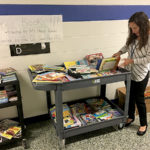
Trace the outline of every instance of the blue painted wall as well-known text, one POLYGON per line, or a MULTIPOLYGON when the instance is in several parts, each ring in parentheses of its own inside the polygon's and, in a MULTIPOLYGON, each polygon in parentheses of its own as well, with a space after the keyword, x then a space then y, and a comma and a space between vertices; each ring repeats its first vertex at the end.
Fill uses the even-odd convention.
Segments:
POLYGON ((144 11, 150 18, 150 5, 21 5, 5 4, 1 4, 0 7, 0 15, 55 15, 62 14, 63 16, 63 21, 67 22, 68 21, 89 21, 108 20, 125 20, 129 18, 132 14, 138 11, 144 11))

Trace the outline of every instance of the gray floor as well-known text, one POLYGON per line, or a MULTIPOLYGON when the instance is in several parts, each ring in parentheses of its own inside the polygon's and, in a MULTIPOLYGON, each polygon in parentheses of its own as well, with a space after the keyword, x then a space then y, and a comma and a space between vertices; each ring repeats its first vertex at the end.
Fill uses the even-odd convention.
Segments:
MULTIPOLYGON (((138 116, 137 116, 134 123, 129 127, 126 127, 121 130, 116 130, 112 127, 101 129, 100 130, 84 134, 77 136, 71 137, 67 139, 66 140, 66 145, 65 150, 150 150, 150 127, 148 129, 147 133, 143 136, 141 137, 136 134, 137 131, 139 126, 139 120, 138 116)), ((58 144, 58 140, 56 134, 56 132, 51 122, 49 121, 43 121, 41 122, 32 124, 27 126, 27 133, 26 131, 27 136, 28 144, 31 147, 27 149, 29 150, 57 150, 59 149, 58 144)), ((13 150, 21 150, 25 149, 22 146, 10 144, 5 147, 0 148, 2 150, 6 149, 13 150)), ((148 115, 148 124, 150 125, 150 112, 148 115)))

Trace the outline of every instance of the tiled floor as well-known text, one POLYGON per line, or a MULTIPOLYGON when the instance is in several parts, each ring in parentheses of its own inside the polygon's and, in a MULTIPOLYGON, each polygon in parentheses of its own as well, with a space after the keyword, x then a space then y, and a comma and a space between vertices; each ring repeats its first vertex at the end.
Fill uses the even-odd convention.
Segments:
MULTIPOLYGON (((116 130, 112 127, 100 129, 100 130, 72 137, 66 139, 66 145, 64 149, 67 150, 149 150, 150 148, 150 131, 149 127, 147 133, 143 136, 141 137, 137 136, 136 132, 137 132, 139 125, 139 121, 138 117, 136 117, 135 122, 130 126, 121 130, 116 130)), ((56 135, 56 132, 54 127, 50 121, 42 121, 38 123, 34 123, 27 126, 26 136, 29 147, 28 150, 58 150, 59 148, 58 143, 58 139, 56 135)), ((0 148, 0 150, 8 149, 11 150, 23 150, 24 148, 20 145, 13 144, 9 144, 9 145, 0 148)), ((150 114, 148 114, 148 124, 150 124, 150 114)))

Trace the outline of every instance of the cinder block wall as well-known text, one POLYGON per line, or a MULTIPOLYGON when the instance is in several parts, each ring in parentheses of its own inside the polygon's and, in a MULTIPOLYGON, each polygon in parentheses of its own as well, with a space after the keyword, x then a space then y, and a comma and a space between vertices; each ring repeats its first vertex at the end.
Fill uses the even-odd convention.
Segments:
MULTIPOLYGON (((47 106, 45 92, 41 91, 34 90, 30 82, 27 71, 27 67, 32 64, 41 63, 52 65, 61 64, 65 61, 71 61, 75 60, 82 59, 85 55, 99 52, 103 53, 104 57, 110 57, 114 53, 120 49, 124 44, 127 36, 128 30, 127 26, 128 24, 127 20, 106 20, 104 21, 81 21, 67 22, 63 22, 63 40, 54 42, 51 42, 50 49, 51 47, 51 53, 36 55, 28 55, 24 56, 12 57, 10 55, 9 45, 0 45, 0 49, 1 53, 0 58, 0 68, 5 67, 11 66, 17 69, 19 77, 20 82, 23 105, 23 109, 25 118, 41 115, 47 113, 47 106)), ((95 1, 88 0, 84 1, 80 0, 73 1, 75 0, 44 0, 46 1, 39 0, 33 1, 35 0, 21 0, 23 1, 16 0, 12 2, 12 0, 6 0, 4 1, 0 0, 0 4, 29 4, 62 5, 137 5, 142 5, 146 4, 150 5, 150 1, 148 4, 147 0, 140 2, 137 0, 128 0, 123 2, 120 0, 116 1, 114 0, 110 1, 100 0, 93 0, 95 1)), ((86 97, 98 94, 99 89, 96 86, 91 88, 80 89, 64 92, 63 97, 64 101, 68 101, 68 100, 82 97, 86 97)), ((118 82, 107 86, 107 97, 111 99, 115 98, 116 88, 124 85, 124 83, 118 82)), ((16 110, 13 106, 12 108, 2 109, 0 111, 0 120, 4 118, 16 116, 16 110)), ((55 97, 52 91, 52 99, 55 97)))

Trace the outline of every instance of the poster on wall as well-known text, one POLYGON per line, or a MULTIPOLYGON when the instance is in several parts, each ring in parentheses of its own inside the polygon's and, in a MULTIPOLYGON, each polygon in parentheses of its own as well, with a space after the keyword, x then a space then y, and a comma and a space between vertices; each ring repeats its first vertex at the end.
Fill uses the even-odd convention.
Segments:
POLYGON ((50 43, 48 42, 46 43, 36 43, 22 44, 10 45, 10 50, 11 56, 20 56, 24 55, 39 54, 46 53, 50 53, 50 43))
POLYGON ((0 16, 0 43, 3 44, 8 44, 10 45, 15 44, 19 44, 38 43, 49 42, 53 41, 62 40, 63 36, 62 27, 62 15, 18 15, 12 16, 14 15, 8 16, 4 15, 6 16, 0 16))

